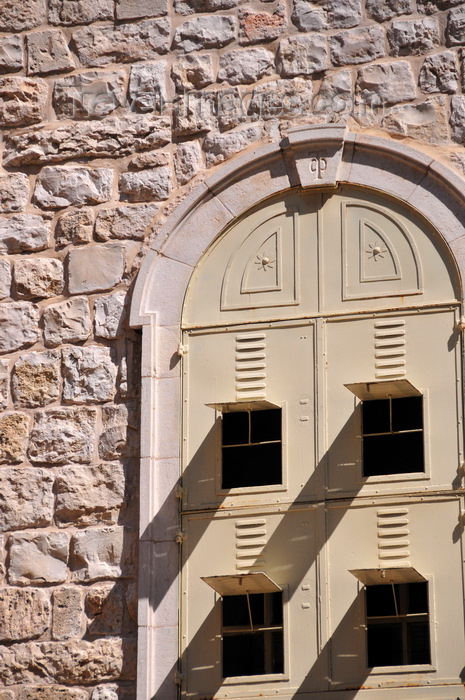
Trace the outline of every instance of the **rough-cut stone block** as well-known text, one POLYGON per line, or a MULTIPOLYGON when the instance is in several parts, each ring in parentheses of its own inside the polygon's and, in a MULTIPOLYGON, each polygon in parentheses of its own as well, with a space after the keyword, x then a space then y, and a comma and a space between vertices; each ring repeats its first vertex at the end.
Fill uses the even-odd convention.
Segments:
POLYGON ((56 80, 53 95, 53 102, 56 114, 59 118, 72 119, 100 119, 112 112, 124 103, 125 75, 123 71, 97 71, 93 70, 56 80))
POLYGON ((133 206, 125 206, 114 209, 100 211, 96 219, 95 226, 95 235, 98 240, 107 241, 110 239, 129 239, 142 240, 150 223, 158 210, 158 206, 153 204, 144 204, 133 206))
MULTIPOLYGON (((7 253, 38 252, 48 247, 50 232, 50 224, 41 217, 34 215, 20 214, 7 219, 0 219, 0 253, 7 253)), ((0 178, 0 191, 3 186, 2 178, 0 178)))
POLYGON ((0 299, 10 296, 11 282, 12 278, 10 262, 7 258, 0 258, 0 299))
POLYGON ((0 73, 8 73, 23 69, 23 59, 22 42, 20 37, 16 35, 11 35, 0 38, 0 73))
POLYGON ((176 178, 179 184, 184 185, 193 178, 204 166, 201 149, 199 144, 196 140, 179 145, 176 150, 174 158, 174 166, 176 178))
MULTIPOLYGON (((249 115, 254 115, 259 119, 292 119, 309 114, 312 110, 312 82, 301 78, 283 79, 264 83, 254 88, 248 109, 249 115)), ((219 118, 220 125, 225 128, 224 119, 219 118)))
POLYGON ((432 144, 443 143, 449 140, 447 118, 444 97, 431 98, 424 102, 416 105, 400 105, 390 108, 382 121, 382 126, 389 131, 413 138, 417 138, 432 144))
POLYGON ((0 31, 5 32, 11 32, 27 30, 40 25, 46 21, 46 0, 21 0, 21 3, 16 0, 2 0, 0 7, 0 31))
POLYGON ((24 461, 27 444, 29 424, 28 417, 24 414, 10 412, 12 413, 2 413, 0 416, 0 463, 17 463, 24 461))
POLYGON ((53 258, 48 258, 36 257, 36 258, 17 260, 14 266, 14 277, 17 295, 21 298, 29 299, 38 298, 46 298, 60 295, 64 288, 63 269, 63 265, 60 260, 53 258))
POLYGON ((69 462, 88 463, 92 460, 93 448, 93 439, 95 434, 96 420, 96 409, 89 407, 77 407, 75 408, 54 408, 38 411, 35 416, 35 423, 31 433, 28 453, 31 461, 40 463, 63 464, 69 462))
POLYGON ((345 31, 330 37, 329 41, 332 63, 337 66, 342 65, 365 63, 385 55, 384 40, 384 32, 382 28, 378 27, 369 27, 345 31))
POLYGON ((157 17, 166 15, 168 12, 168 0, 116 0, 116 18, 119 20, 132 19, 136 19, 148 17, 157 17))
POLYGON ((137 622, 138 604, 138 586, 137 582, 132 582, 128 584, 126 591, 126 603, 129 614, 131 618, 134 622, 137 622))
POLYGON ((261 78, 274 72, 274 54, 263 48, 251 48, 247 49, 232 50, 223 54, 220 59, 220 69, 218 75, 218 81, 226 81, 233 85, 254 83, 261 79, 261 78))
POLYGON ((27 35, 26 39, 27 45, 27 70, 28 74, 45 74, 53 72, 59 72, 75 69, 75 64, 63 34, 60 30, 54 29, 38 32, 27 35))
POLYGON ((61 24, 65 25, 86 24, 100 20, 113 19, 114 7, 113 0, 49 0, 49 19, 52 24, 61 24))
POLYGON ((85 340, 89 337, 91 330, 91 322, 88 299, 81 297, 75 297, 59 303, 48 306, 44 312, 44 330, 45 344, 53 346, 68 342, 72 343, 85 340))
POLYGON ((412 5, 412 0, 366 0, 366 9, 369 16, 370 17, 379 22, 387 21, 398 15, 407 14, 411 14, 413 10, 412 5))
POLYGON ((448 41, 448 45, 456 45, 465 44, 465 7, 458 7, 458 8, 451 10, 448 15, 446 35, 448 41))
POLYGON ((450 122, 452 130, 452 136, 454 140, 460 143, 465 143, 465 96, 461 95, 457 95, 451 98, 451 113, 450 122))
POLYGON ((54 476, 44 469, 21 467, 19 468, 1 468, 0 473, 0 528, 2 532, 33 527, 42 527, 50 525, 53 517, 54 499, 53 488, 54 476))
POLYGON ((100 437, 98 447, 100 458, 108 460, 116 459, 122 456, 129 456, 137 454, 138 444, 138 432, 135 428, 134 407, 131 405, 119 404, 117 405, 110 405, 102 407, 103 430, 100 437), (131 414, 128 413, 131 408, 131 414))
POLYGON ((325 29, 350 28, 358 25, 361 18, 361 4, 360 0, 319 0, 314 1, 308 0, 294 0, 292 16, 292 21, 300 30, 305 32, 318 31, 325 29))
POLYGON ((406 60, 392 63, 383 63, 367 66, 359 70, 356 87, 358 101, 370 105, 387 106, 415 99, 416 95, 415 79, 410 65, 406 60))
MULTIPOLYGON (((0 212, 7 213, 22 211, 28 203, 29 195, 29 177, 24 173, 11 173, 6 175, 0 175, 0 212)), ((7 236, 6 232, 2 235, 2 230, 9 226, 9 220, 1 220, 0 225, 0 239, 7 236)), ((38 222, 39 218, 29 216, 28 221, 38 222)), ((17 217, 16 221, 26 221, 26 216, 22 217, 17 217)), ((8 250, 8 252, 20 252, 18 251, 8 250)))
POLYGON ((67 347, 62 350, 63 374, 63 398, 64 402, 78 403, 101 402, 112 400, 116 391, 115 384, 117 369, 110 356, 110 349, 106 347, 90 346, 88 347, 67 347))
POLYGON ((39 312, 36 306, 29 302, 13 302, 0 305, 0 352, 10 352, 32 344, 36 342, 38 338, 38 330, 39 312))
POLYGON ((37 179, 34 195, 35 202, 41 207, 53 209, 72 205, 97 204, 107 201, 111 198, 111 193, 113 177, 113 171, 105 168, 97 168, 93 170, 79 167, 57 167, 49 166, 42 170, 37 179))
POLYGON ((181 56, 174 61, 171 70, 171 75, 178 91, 185 90, 201 89, 214 82, 215 80, 212 58, 211 54, 204 54, 198 55, 194 54, 190 54, 185 56, 181 56))
POLYGON ((286 19, 284 6, 280 3, 273 14, 265 12, 253 12, 248 9, 241 10, 239 14, 240 27, 239 34, 239 43, 245 45, 276 40, 284 31, 286 27, 286 19))
POLYGON ((36 79, 21 77, 0 77, 0 127, 16 127, 30 125, 44 120, 48 96, 48 84, 40 78, 36 79))
POLYGON ((46 592, 42 590, 26 590, 14 588, 0 588, 0 642, 17 642, 35 638, 41 636, 48 628, 50 624, 50 605, 49 598, 46 592))
POLYGON ((236 131, 232 131, 225 133, 210 133, 205 139, 203 147, 206 154, 206 159, 207 165, 213 165, 223 161, 250 145, 259 141, 262 135, 262 128, 259 126, 251 126, 247 127, 241 127, 236 131))
POLYGON ((208 131, 215 127, 217 123, 216 114, 219 110, 218 103, 221 98, 219 91, 210 91, 212 92, 189 93, 179 99, 173 115, 173 131, 176 136, 187 136, 208 131))
POLYGON ((427 14, 433 14, 441 10, 445 10, 457 5, 461 4, 463 0, 417 0, 416 4, 419 12, 427 14))
POLYGON ((310 75, 324 71, 328 66, 328 58, 325 38, 321 35, 317 34, 311 34, 304 36, 296 36, 281 40, 279 45, 278 60, 279 72, 285 77, 291 77, 299 75, 310 75))
POLYGON ((116 685, 110 686, 107 684, 102 686, 98 686, 93 689, 90 700, 119 700, 120 696, 120 690, 116 685))
POLYGON ((425 18, 414 20, 397 20, 393 22, 391 27, 388 31, 388 38, 391 49, 391 53, 395 56, 415 55, 419 55, 427 53, 433 49, 439 44, 439 25, 437 20, 432 18, 425 18))
POLYGON ((169 46, 170 23, 166 18, 152 20, 147 20, 140 23, 115 26, 98 26, 77 30, 73 36, 78 55, 83 65, 90 66, 100 66, 114 62, 132 62, 155 58, 158 54, 167 53, 169 46))
POLYGON ((83 632, 83 597, 82 592, 78 587, 64 586, 54 590, 53 596, 52 619, 52 637, 56 640, 65 640, 82 637, 83 632))
POLYGON ((104 338, 113 339, 123 336, 122 322, 124 318, 126 300, 127 296, 124 291, 120 291, 108 296, 98 298, 95 302, 94 312, 95 318, 95 336, 104 338))
POLYGON ((181 49, 187 53, 204 49, 219 48, 226 45, 235 39, 235 21, 233 17, 216 15, 207 17, 198 17, 194 19, 188 20, 182 24, 176 29, 173 42, 174 48, 181 49))
MULTIPOLYGON (((64 125, 52 130, 36 129, 8 137, 4 154, 4 164, 12 165, 60 162, 71 158, 92 157, 119 157, 161 146, 169 142, 171 136, 169 119, 165 117, 134 114, 125 118, 111 117, 101 122, 77 123, 64 125)), ((78 188, 75 192, 82 198, 78 188)), ((66 197, 74 196, 66 193, 66 197)))
POLYGON ((69 290, 71 294, 89 293, 97 291, 106 291, 111 289, 121 281, 124 269, 124 247, 119 244, 109 244, 107 245, 96 245, 70 251, 68 259, 69 285, 69 290))
POLYGON ((6 359, 0 359, 0 409, 4 410, 8 404, 9 396, 9 361, 6 359))
POLYGON ((66 212, 59 217, 55 231, 57 247, 61 247, 70 244, 76 245, 91 242, 94 223, 94 215, 93 211, 90 207, 89 209, 79 209, 66 212))
POLYGON ((157 201, 161 201, 168 198, 172 187, 172 175, 171 168, 167 167, 161 167, 134 173, 124 173, 120 176, 119 187, 122 199, 132 202, 157 201))
POLYGON ((149 168, 154 168, 171 164, 171 156, 169 152, 163 151, 150 151, 152 152, 147 152, 136 155, 128 162, 128 169, 133 170, 143 170, 149 168))
POLYGON ((422 91, 426 93, 442 92, 453 94, 457 91, 458 85, 458 72, 456 62, 455 53, 451 51, 445 51, 441 53, 428 56, 425 60, 421 69, 419 79, 419 84, 422 91))
POLYGON ((15 696, 13 692, 14 691, 6 690, 0 690, 0 700, 15 700, 15 696))
POLYGON ((167 61, 163 59, 155 62, 132 65, 131 70, 129 88, 129 96, 131 104, 131 111, 150 112, 162 111, 163 105, 167 98, 167 61))
POLYGON ((0 648, 0 682, 5 686, 23 683, 50 681, 61 683, 88 685, 121 678, 133 678, 134 666, 134 654, 132 646, 123 643, 121 639, 107 638, 91 642, 80 640, 74 640, 67 642, 54 642, 26 643, 0 648))
POLYGON ((343 69, 325 77, 322 82, 320 89, 313 103, 313 111, 320 116, 325 115, 328 122, 336 122, 348 116, 352 112, 354 101, 353 96, 351 70, 347 69, 343 69))
POLYGON ((49 532, 45 533, 28 533, 11 535, 9 539, 10 550, 8 572, 8 579, 11 584, 18 585, 29 585, 45 583, 54 584, 66 581, 68 571, 67 565, 69 545, 67 533, 62 532, 49 532))
POLYGON ((19 691, 18 700, 88 700, 88 692, 78 688, 68 688, 61 686, 52 685, 48 686, 40 685, 42 686, 29 686, 21 687, 19 691))
POLYGON ((118 578, 123 574, 124 562, 124 542, 125 532, 123 527, 113 527, 88 529, 74 534, 71 541, 71 568, 73 572, 73 578, 77 581, 92 581, 100 579, 107 579, 118 578))
POLYGON ((122 633, 124 606, 124 589, 121 584, 103 583, 91 587, 87 593, 85 603, 87 613, 89 617, 88 628, 88 634, 93 635, 111 634, 116 635, 122 633))
MULTIPOLYGON (((235 7, 246 0, 174 0, 174 5, 176 13, 182 15, 186 15, 203 12, 214 12, 220 10, 224 11, 235 7)), ((264 0, 268 2, 270 0, 264 0)))
POLYGON ((12 383, 12 391, 15 403, 20 406, 31 407, 44 406, 58 399, 60 390, 60 354, 54 350, 44 352, 35 352, 24 354, 15 362, 12 383))
POLYGON ((124 472, 122 466, 117 463, 103 463, 95 467, 73 466, 65 466, 57 478, 56 483, 57 500, 56 505, 56 518, 59 524, 80 526, 100 523, 112 524, 117 522, 118 514, 124 503, 124 472))

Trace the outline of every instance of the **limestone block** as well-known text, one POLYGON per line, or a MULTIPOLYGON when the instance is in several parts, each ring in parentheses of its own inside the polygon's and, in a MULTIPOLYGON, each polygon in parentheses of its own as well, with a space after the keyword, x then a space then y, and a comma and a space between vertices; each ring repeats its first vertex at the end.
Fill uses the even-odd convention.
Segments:
POLYGON ((72 205, 97 204, 107 201, 111 198, 113 171, 105 168, 97 168, 93 170, 80 167, 59 167, 47 166, 41 171, 37 179, 34 194, 35 201, 40 207, 53 209, 72 205))
POLYGON ((246 8, 242 9, 239 13, 239 43, 245 45, 276 40, 285 30, 286 26, 286 18, 284 5, 280 4, 273 14, 265 12, 254 12, 246 8))
POLYGON ((0 690, 0 700, 15 700, 15 696, 12 691, 8 690, 0 690))
POLYGON ((167 98, 167 61, 162 59, 151 63, 135 64, 131 68, 129 87, 129 96, 131 104, 131 110, 141 112, 162 111, 163 105, 167 98))
POLYGON ((148 17, 157 17, 165 15, 168 13, 168 0, 116 0, 116 17, 118 20, 143 18, 148 17))
MULTIPOLYGON (((7 219, 0 219, 0 253, 5 253, 38 252, 48 247, 50 234, 50 224, 40 216, 25 214, 20 214, 7 219)), ((8 183, 7 180, 4 184, 0 176, 0 193, 3 185, 8 183)))
POLYGON ((0 126, 7 127, 15 127, 31 125, 44 119, 48 96, 48 87, 46 82, 39 78, 35 79, 22 77, 10 77, 0 77, 0 126))
POLYGON ((87 626, 89 635, 121 634, 123 625, 124 601, 124 590, 122 584, 102 583, 91 587, 88 591, 86 596, 85 603, 86 611, 90 619, 87 626))
POLYGON ((112 405, 102 407, 103 430, 100 436, 98 447, 100 458, 110 460, 135 453, 136 443, 138 438, 136 430, 129 425, 128 405, 124 404, 112 405))
POLYGON ((4 532, 10 530, 47 526, 52 522, 54 502, 53 486, 54 482, 54 477, 48 470, 36 468, 22 467, 18 468, 1 468, 0 473, 0 530, 4 532))
POLYGON ((274 54, 263 48, 251 48, 247 49, 232 50, 223 54, 220 59, 220 69, 218 75, 218 81, 226 81, 233 85, 254 83, 261 79, 261 78, 274 72, 274 54))
POLYGON ((46 21, 46 0, 22 0, 19 2, 16 0, 2 0, 0 7, 0 31, 5 32, 11 32, 27 30, 40 25, 46 21))
POLYGON ((127 24, 116 26, 98 26, 80 29, 74 32, 73 38, 80 60, 84 66, 100 66, 114 62, 133 62, 156 58, 158 54, 167 53, 169 46, 170 23, 166 18, 149 20, 134 24, 127 24))
POLYGON ((432 14, 438 11, 448 9, 451 7, 461 4, 462 0, 416 0, 417 8, 419 12, 427 14, 432 14))
POLYGON ((124 319, 125 311, 125 307, 127 296, 125 291, 120 291, 113 294, 96 299, 94 308, 95 326, 95 336, 103 338, 114 339, 123 336, 122 322, 124 319))
POLYGON ((46 686, 40 685, 42 686, 22 686, 19 690, 18 700, 88 700, 88 692, 77 688, 69 688, 54 685, 46 686))
POLYGON ((68 256, 69 290, 71 294, 89 293, 97 291, 106 291, 111 289, 121 281, 124 269, 124 247, 119 244, 110 244, 106 245, 96 245, 70 251, 68 256))
POLYGON ((96 409, 91 407, 77 407, 75 408, 53 408, 37 411, 35 415, 35 422, 31 434, 28 451, 29 457, 33 462, 42 462, 54 464, 64 464, 70 462, 90 463, 93 453, 93 442, 96 424, 96 409))
POLYGON ((132 665, 130 657, 131 649, 125 649, 121 640, 116 638, 107 638, 91 641, 75 640, 60 642, 22 643, 24 644, 0 648, 0 681, 4 686, 41 681, 85 685, 99 683, 108 680, 116 680, 123 676, 128 677, 132 665))
POLYGON ((235 39, 235 19, 230 16, 212 15, 214 16, 200 17, 188 20, 182 24, 176 29, 173 41, 174 48, 182 50, 187 53, 204 49, 219 48, 228 44, 235 39))
POLYGON ((345 31, 330 37, 329 42, 332 63, 337 66, 352 64, 359 64, 368 62, 385 55, 385 48, 384 43, 385 39, 383 29, 379 27, 371 26, 345 31))
POLYGON ((9 361, 5 359, 0 359, 0 409, 4 410, 8 404, 9 398, 9 361))
POLYGON ((410 65, 406 60, 397 62, 376 64, 364 67, 359 70, 356 85, 357 98, 359 102, 370 105, 383 105, 387 106, 416 99, 416 88, 414 76, 410 65))
POLYGON ((91 242, 94 223, 94 213, 92 208, 84 208, 82 209, 68 211, 61 215, 58 220, 55 232, 57 246, 60 247, 70 244, 76 245, 91 242))
POLYGON ((204 165, 201 148, 197 141, 193 141, 181 144, 176 148, 174 159, 174 166, 176 178, 179 184, 184 185, 193 178, 199 171, 203 169, 204 165))
POLYGON ((391 53, 395 56, 416 55, 427 53, 435 48, 439 43, 439 25, 437 20, 432 18, 426 18, 415 20, 394 20, 391 27, 388 31, 388 38, 391 49, 391 53))
POLYGON ((29 302, 9 302, 0 305, 0 352, 10 352, 32 344, 36 342, 38 338, 38 331, 39 311, 37 307, 29 302))
POLYGON ((10 261, 6 258, 0 258, 0 299, 10 296, 11 280, 12 279, 10 261))
POLYGON ((86 24, 100 20, 113 19, 113 0, 49 0, 49 21, 53 24, 73 25, 78 24, 86 24))
POLYGON ((456 45, 465 44, 465 7, 460 7, 451 10, 448 15, 446 34, 448 45, 456 45))
POLYGON ((134 173, 124 173, 120 176, 119 187, 122 199, 132 202, 157 201, 161 201, 169 197, 172 187, 172 173, 170 167, 166 166, 134 173))
POLYGON ((107 686, 98 686, 92 691, 91 700, 119 700, 119 695, 117 687, 111 687, 107 686))
POLYGON ((123 560, 124 550, 124 528, 118 526, 102 528, 94 528, 77 532, 72 536, 71 545, 71 565, 74 581, 94 581, 100 579, 110 579, 120 577, 123 573, 124 564, 123 560))
MULTIPOLYGON (((28 203, 29 195, 29 177, 24 173, 11 173, 7 175, 0 175, 0 212, 7 213, 22 211, 28 203)), ((10 224, 2 219, 3 229, 10 224)), ((22 217, 20 221, 26 221, 26 217, 22 217)), ((38 217, 34 217, 34 221, 38 222, 38 217)), ((0 237, 2 237, 2 228, 0 228, 0 237)), ((27 221, 33 221, 30 217, 27 221)))
POLYGON ((63 265, 60 260, 53 258, 47 258, 38 257, 28 259, 16 260, 14 267, 14 277, 17 295, 21 298, 29 299, 38 298, 46 298, 60 295, 64 288, 63 269, 63 265))
POLYGON ((20 406, 29 407, 35 407, 44 406, 58 399, 60 390, 60 354, 54 350, 44 352, 34 352, 22 355, 15 363, 12 381, 12 391, 15 403, 20 406))
POLYGON ((321 1, 301 0, 294 0, 293 6, 292 19, 293 23, 302 31, 306 32, 315 31, 319 31, 323 29, 329 29, 348 28, 356 26, 360 23, 361 15, 361 4, 360 0, 325 0, 321 1))
POLYGON ((0 463, 18 463, 23 461, 25 457, 25 452, 27 444, 29 424, 28 418, 25 414, 9 412, 0 414, 0 463))
POLYGON ((137 622, 138 600, 138 586, 137 582, 132 582, 128 584, 126 591, 126 603, 129 614, 131 618, 134 622, 137 622))
POLYGON ((411 14, 413 10, 412 5, 412 0, 366 0, 366 6, 367 14, 373 19, 379 22, 384 22, 390 20, 396 16, 406 14, 411 14))
POLYGON ((173 115, 173 131, 176 136, 187 136, 208 131, 216 127, 217 123, 216 114, 219 110, 218 103, 221 98, 220 92, 215 91, 210 92, 188 93, 180 97, 173 115))
POLYGON ((325 70, 328 66, 328 58, 325 38, 321 35, 317 34, 310 34, 305 36, 296 36, 284 39, 280 41, 278 55, 278 66, 280 74, 285 77, 291 77, 299 75, 311 75, 325 70))
POLYGON ((382 121, 382 126, 392 132, 413 138, 417 138, 432 144, 443 143, 449 140, 446 106, 445 106, 444 96, 431 98, 420 104, 396 106, 389 109, 382 121))
POLYGON ((313 105, 314 112, 320 115, 326 115, 329 122, 335 122, 351 113, 354 101, 353 97, 352 80, 351 71, 348 69, 342 69, 330 75, 326 76, 323 80, 318 94, 315 98, 313 105))
POLYGON ((63 401, 73 403, 79 403, 102 402, 112 400, 115 394, 115 385, 117 370, 110 356, 110 349, 106 347, 91 346, 87 347, 67 347, 62 350, 63 392, 63 401))
POLYGON ((46 592, 42 590, 24 590, 16 588, 0 588, 0 642, 17 642, 39 637, 47 630, 50 624, 50 605, 49 598, 46 592))
POLYGON ((205 138, 203 147, 205 152, 207 165, 213 165, 223 161, 255 142, 259 141, 262 136, 263 131, 260 126, 251 126, 247 127, 239 127, 236 131, 232 131, 224 133, 212 132, 205 138))
POLYGON ((98 71, 92 70, 56 80, 53 93, 53 103, 56 114, 59 118, 70 119, 99 119, 108 115, 124 103, 125 75, 123 71, 98 71))
POLYGON ((444 51, 444 52, 426 57, 420 72, 419 83, 421 90, 426 93, 442 92, 452 94, 456 92, 458 88, 458 73, 454 51, 444 51))
POLYGON ((130 239, 141 240, 145 237, 146 231, 158 209, 157 205, 151 204, 144 204, 140 205, 119 207, 114 209, 100 211, 96 218, 95 227, 95 235, 98 240, 103 241, 107 241, 110 239, 130 239))
POLYGON ((64 586, 54 590, 52 599, 53 603, 52 612, 52 636, 54 640, 66 640, 74 638, 80 638, 84 632, 83 607, 83 597, 81 589, 75 586, 64 586))
POLYGON ((465 96, 461 95, 452 96, 451 105, 451 113, 450 122, 452 130, 452 136, 454 140, 460 143, 465 143, 465 96))
POLYGON ((212 56, 209 54, 203 54, 199 55, 193 54, 178 57, 173 63, 171 71, 171 75, 178 91, 185 90, 201 89, 216 81, 213 67, 212 56))
POLYGON ((69 524, 81 526, 102 523, 112 524, 117 522, 118 514, 124 503, 124 489, 125 481, 123 468, 117 463, 104 463, 91 467, 66 465, 56 479, 57 500, 56 505, 56 518, 59 524, 65 525, 69 524))
POLYGON ((68 574, 67 565, 69 545, 67 533, 61 532, 48 532, 46 533, 34 533, 14 534, 10 536, 9 541, 10 551, 8 571, 8 579, 10 584, 19 585, 29 585, 41 583, 53 584, 65 582, 68 574))
MULTIPOLYGON (((256 118, 266 120, 271 119, 290 118, 290 119, 309 114, 312 110, 312 83, 302 78, 284 79, 264 83, 255 87, 253 91, 249 106, 249 114, 256 115, 256 118)), ((220 119, 221 126, 224 120, 220 119)))
POLYGON ((17 35, 13 35, 0 38, 0 73, 7 73, 23 69, 23 55, 21 38, 17 35))
POLYGON ((42 74, 72 70, 75 68, 75 64, 63 33, 60 30, 54 29, 28 34, 26 38, 27 48, 27 70, 28 74, 42 74))
POLYGON ((157 167, 170 164, 171 162, 171 156, 169 152, 165 151, 152 151, 135 155, 128 163, 128 169, 135 170, 140 170, 157 167))
POLYGON ((44 334, 46 346, 54 346, 69 342, 77 342, 85 340, 89 337, 91 330, 91 320, 88 300, 84 297, 75 297, 59 303, 48 306, 44 312, 44 334))
POLYGON ((220 10, 227 10, 235 7, 246 0, 174 0, 174 4, 176 13, 182 15, 186 15, 203 12, 214 12, 220 10))

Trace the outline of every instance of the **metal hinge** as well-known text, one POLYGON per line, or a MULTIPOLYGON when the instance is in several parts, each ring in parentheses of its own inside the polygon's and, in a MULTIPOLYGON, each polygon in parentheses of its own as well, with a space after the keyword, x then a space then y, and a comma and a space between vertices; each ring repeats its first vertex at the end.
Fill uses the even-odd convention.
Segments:
POLYGON ((188 345, 185 345, 181 343, 179 343, 177 351, 178 356, 182 357, 186 355, 188 352, 188 345))
POLYGON ((185 677, 185 674, 182 673, 177 670, 176 670, 174 674, 174 681, 176 685, 181 685, 181 684, 185 677))
POLYGON ((186 537, 185 533, 183 531, 179 531, 176 533, 176 537, 175 539, 178 544, 182 544, 184 541, 186 537))
POLYGON ((175 489, 175 497, 179 499, 181 499, 184 497, 185 491, 183 487, 182 486, 178 484, 175 489))

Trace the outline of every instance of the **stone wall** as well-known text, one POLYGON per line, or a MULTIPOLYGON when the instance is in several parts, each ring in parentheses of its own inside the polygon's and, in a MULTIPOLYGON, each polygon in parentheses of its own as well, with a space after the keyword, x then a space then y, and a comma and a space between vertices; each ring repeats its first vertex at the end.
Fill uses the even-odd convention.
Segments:
POLYGON ((131 288, 143 257, 167 216, 195 186, 224 161, 258 144, 281 140, 291 126, 332 122, 406 141, 456 169, 462 176, 465 171, 465 1, 441 0, 127 0, 0 0, 0 122, 3 134, 0 185, 0 499, 0 700, 109 700, 134 698, 137 592, 139 393, 139 335, 126 323, 131 288))

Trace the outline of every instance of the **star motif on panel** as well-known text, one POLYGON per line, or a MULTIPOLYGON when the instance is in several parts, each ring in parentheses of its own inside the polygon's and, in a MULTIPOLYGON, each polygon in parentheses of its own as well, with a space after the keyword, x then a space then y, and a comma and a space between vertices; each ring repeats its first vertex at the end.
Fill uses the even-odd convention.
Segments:
POLYGON ((369 248, 366 252, 368 255, 369 259, 373 259, 375 262, 380 258, 384 258, 384 253, 386 253, 388 249, 382 247, 378 244, 374 244, 370 243, 369 248))
POLYGON ((270 258, 264 250, 263 253, 256 256, 256 260, 254 264, 264 271, 266 271, 269 269, 273 269, 276 260, 270 258))

